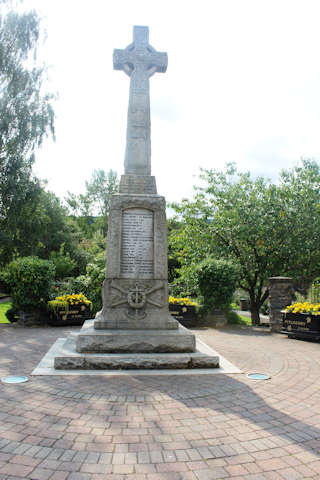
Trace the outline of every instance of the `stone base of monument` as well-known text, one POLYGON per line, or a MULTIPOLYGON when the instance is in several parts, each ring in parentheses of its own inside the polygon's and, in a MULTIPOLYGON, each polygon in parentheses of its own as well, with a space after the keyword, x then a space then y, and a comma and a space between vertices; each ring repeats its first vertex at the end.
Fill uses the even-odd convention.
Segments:
POLYGON ((93 321, 86 321, 76 339, 76 351, 80 353, 161 353, 190 352, 195 352, 195 336, 188 330, 181 326, 174 330, 105 330, 99 330, 94 328, 93 321))
POLYGON ((195 350, 195 337, 193 333, 181 326, 175 331, 164 330, 160 331, 110 331, 94 330, 93 326, 94 320, 87 320, 79 334, 66 340, 61 350, 54 360, 54 368, 63 370, 74 369, 104 369, 108 370, 127 369, 170 369, 219 368, 219 356, 214 356, 195 350))

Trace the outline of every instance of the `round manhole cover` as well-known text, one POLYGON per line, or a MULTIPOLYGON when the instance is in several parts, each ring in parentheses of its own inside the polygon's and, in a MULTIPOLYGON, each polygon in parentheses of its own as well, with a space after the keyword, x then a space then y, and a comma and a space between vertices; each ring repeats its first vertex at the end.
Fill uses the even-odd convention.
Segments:
POLYGON ((269 380, 271 377, 269 375, 262 373, 250 373, 246 375, 249 378, 255 380, 269 380))
POLYGON ((29 378, 26 376, 9 376, 7 377, 1 378, 2 383, 15 384, 19 383, 23 383, 29 381, 29 378))

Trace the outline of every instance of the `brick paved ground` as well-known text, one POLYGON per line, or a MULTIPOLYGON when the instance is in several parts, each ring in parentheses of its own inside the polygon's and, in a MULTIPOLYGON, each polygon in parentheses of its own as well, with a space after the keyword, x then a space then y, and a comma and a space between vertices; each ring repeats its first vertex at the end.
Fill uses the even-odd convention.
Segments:
MULTIPOLYGON (((246 328, 237 327, 220 330, 203 329, 196 332, 201 338, 244 371, 262 371, 272 375, 272 380, 265 382, 254 382, 243 375, 133 376, 90 377, 86 376, 33 377, 30 382, 17 386, 0 384, 0 480, 15 480, 23 478, 35 480, 153 480, 270 479, 320 479, 320 344, 288 339, 284 336, 252 331, 246 328)), ((13 326, 0 325, 0 376, 19 373, 29 375, 56 338, 67 335, 68 329, 24 329, 13 326)))

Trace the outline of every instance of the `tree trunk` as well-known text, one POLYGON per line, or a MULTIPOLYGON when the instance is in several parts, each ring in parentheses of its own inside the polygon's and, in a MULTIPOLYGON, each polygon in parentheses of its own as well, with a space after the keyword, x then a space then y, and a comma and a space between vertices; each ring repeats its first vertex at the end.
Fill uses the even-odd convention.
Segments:
POLYGON ((250 293, 250 305, 251 317, 252 325, 260 325, 260 321, 259 310, 260 307, 258 303, 256 302, 254 294, 252 296, 250 293))

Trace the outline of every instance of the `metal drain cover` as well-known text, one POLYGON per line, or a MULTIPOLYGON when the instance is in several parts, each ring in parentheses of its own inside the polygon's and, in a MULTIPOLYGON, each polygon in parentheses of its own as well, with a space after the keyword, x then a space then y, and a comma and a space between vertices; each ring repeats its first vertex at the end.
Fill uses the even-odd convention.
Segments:
POLYGON ((7 377, 1 378, 1 382, 3 383, 12 384, 23 383, 29 381, 29 378, 26 376, 9 376, 7 377))
POLYGON ((262 373, 250 373, 246 375, 249 378, 255 380, 269 380, 271 377, 269 375, 262 373))

